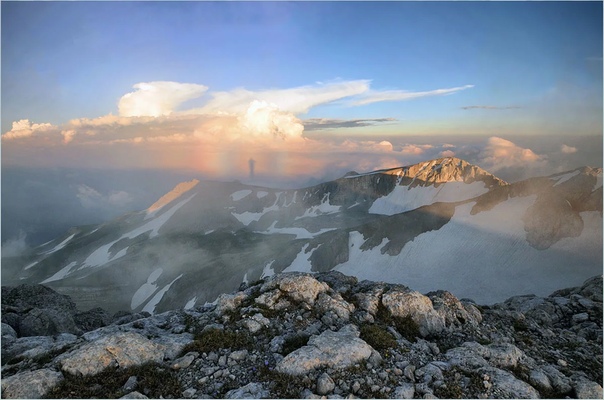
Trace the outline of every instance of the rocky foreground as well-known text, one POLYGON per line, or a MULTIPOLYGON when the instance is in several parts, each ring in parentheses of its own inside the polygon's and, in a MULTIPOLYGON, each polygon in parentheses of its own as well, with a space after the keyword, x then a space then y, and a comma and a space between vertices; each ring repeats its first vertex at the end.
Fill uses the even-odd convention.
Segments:
POLYGON ((2 287, 2 398, 262 398, 514 398, 602 398, 602 275, 588 280, 580 287, 557 291, 548 297, 518 296, 487 308, 440 290, 423 295, 404 286, 364 281, 332 271, 316 275, 298 273, 280 274, 246 286, 234 294, 220 296, 215 305, 163 313, 158 315, 121 313, 111 316, 99 308, 79 313, 71 300, 41 285, 2 287))

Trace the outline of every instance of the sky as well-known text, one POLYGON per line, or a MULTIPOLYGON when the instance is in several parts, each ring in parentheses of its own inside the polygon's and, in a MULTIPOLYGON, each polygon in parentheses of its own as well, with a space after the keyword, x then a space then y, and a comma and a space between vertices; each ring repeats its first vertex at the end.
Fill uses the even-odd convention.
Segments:
POLYGON ((405 165, 442 156, 458 156, 511 180, 538 173, 549 174, 583 165, 602 166, 602 2, 69 2, 1 2, 2 167, 150 170, 185 170, 211 179, 238 179, 252 183, 300 183, 336 177, 349 170, 363 171, 405 165), (254 159, 254 178, 249 172, 250 160, 254 159))

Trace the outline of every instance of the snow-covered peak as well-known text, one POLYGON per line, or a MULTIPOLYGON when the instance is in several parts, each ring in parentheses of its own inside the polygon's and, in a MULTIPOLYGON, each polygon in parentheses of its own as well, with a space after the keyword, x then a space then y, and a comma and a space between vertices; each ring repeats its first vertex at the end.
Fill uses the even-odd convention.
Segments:
POLYGON ((403 178, 407 178, 408 185, 417 184, 427 185, 449 182, 458 182, 471 183, 477 181, 484 181, 489 187, 494 186, 502 186, 507 185, 507 183, 479 167, 459 158, 453 157, 446 157, 418 163, 412 165, 375 171, 363 174, 354 174, 350 173, 346 174, 345 178, 353 178, 368 175, 379 174, 394 175, 403 178), (411 179, 411 183, 409 183, 408 179, 411 179))
POLYGON ((176 185, 174 189, 163 196, 146 210, 148 215, 160 209, 171 202, 178 198, 182 195, 190 190, 198 184, 200 180, 194 179, 187 182, 183 182, 176 185))

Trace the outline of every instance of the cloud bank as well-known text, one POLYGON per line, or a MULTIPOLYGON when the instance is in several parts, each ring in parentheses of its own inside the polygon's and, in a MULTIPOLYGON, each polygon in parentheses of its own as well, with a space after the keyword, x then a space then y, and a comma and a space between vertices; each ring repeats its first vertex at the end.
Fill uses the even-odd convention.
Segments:
MULTIPOLYGON (((83 166, 101 168, 158 168, 196 170, 205 177, 223 179, 233 178, 244 179, 249 176, 249 160, 254 159, 254 178, 269 180, 274 177, 335 178, 350 170, 364 171, 412 164, 430 158, 457 156, 467 159, 492 172, 540 168, 547 164, 547 157, 495 135, 478 147, 456 146, 449 143, 410 143, 402 141, 344 138, 317 134, 321 131, 400 123, 389 117, 353 119, 313 118, 302 120, 298 117, 316 106, 338 101, 338 107, 356 107, 382 101, 403 101, 425 97, 449 95, 472 88, 471 85, 417 92, 399 90, 381 91, 371 89, 369 79, 315 84, 284 89, 271 89, 255 91, 239 88, 228 91, 209 92, 205 85, 164 81, 142 82, 133 86, 134 91, 124 94, 118 102, 119 115, 110 114, 94 118, 77 118, 60 125, 22 120, 14 122, 11 130, 2 135, 3 146, 10 150, 3 152, 3 161, 13 165, 31 164, 40 166, 61 164, 68 167, 83 166), (201 97, 208 97, 202 107, 182 109, 186 102, 201 97), (32 150, 42 148, 43 152, 32 150)), ((103 195, 91 187, 78 187, 78 198, 84 207, 129 203, 128 193, 115 192, 103 195)), ((571 154, 577 149, 563 144, 560 153, 571 154)), ((492 108, 492 106, 468 106, 467 108, 492 108)))

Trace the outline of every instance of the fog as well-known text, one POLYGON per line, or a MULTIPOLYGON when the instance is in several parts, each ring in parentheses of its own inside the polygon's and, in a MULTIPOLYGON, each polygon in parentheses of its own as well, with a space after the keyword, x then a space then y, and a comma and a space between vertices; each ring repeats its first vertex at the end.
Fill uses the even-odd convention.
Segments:
MULTIPOLYGON (((125 213, 145 209, 179 183, 193 179, 230 181, 237 180, 247 184, 283 189, 300 188, 339 178, 351 170, 363 172, 412 164, 444 156, 455 156, 477 165, 506 181, 513 182, 531 177, 548 175, 587 165, 595 167, 602 167, 602 136, 508 136, 504 137, 450 136, 405 136, 385 137, 378 143, 374 138, 357 136, 352 140, 334 137, 324 140, 326 151, 306 154, 301 159, 299 168, 289 175, 265 172, 262 154, 246 160, 245 167, 217 176, 198 171, 147 169, 125 169, 44 168, 3 166, 1 173, 2 255, 17 255, 29 247, 36 246, 63 234, 72 226, 102 223, 125 213), (305 169, 305 165, 313 165, 314 169, 305 169), (329 151, 341 147, 339 152, 329 151)), ((284 154, 292 159, 302 155, 284 154)))

